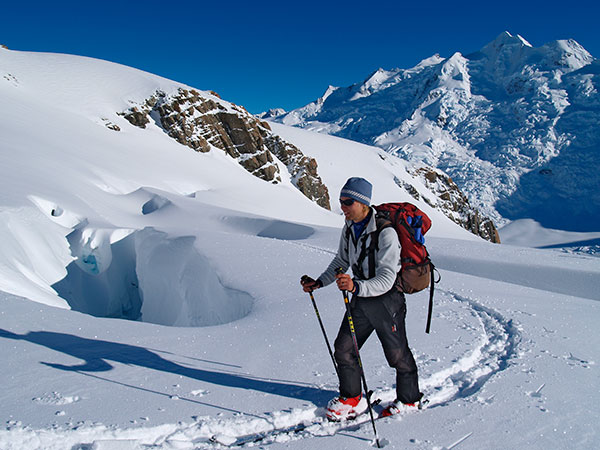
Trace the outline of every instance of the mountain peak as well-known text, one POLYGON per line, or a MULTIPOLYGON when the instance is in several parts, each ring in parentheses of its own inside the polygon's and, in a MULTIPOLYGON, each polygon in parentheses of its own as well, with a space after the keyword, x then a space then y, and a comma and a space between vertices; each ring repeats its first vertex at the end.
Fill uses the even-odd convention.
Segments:
POLYGON ((525 47, 532 48, 532 45, 525 39, 519 35, 513 36, 508 31, 504 31, 496 37, 496 39, 484 46, 481 50, 481 52, 489 56, 496 55, 500 53, 506 52, 507 49, 511 49, 511 51, 520 50, 525 47))
POLYGON ((417 64, 414 69, 422 69, 420 68, 436 65, 442 62, 445 58, 441 57, 439 53, 437 53, 425 59, 424 59, 417 64))
POLYGON ((379 68, 368 76, 361 84, 355 85, 357 91, 350 100, 351 101, 371 95, 374 92, 387 85, 387 83, 392 77, 398 73, 398 69, 389 71, 382 68, 379 68))
POLYGON ((557 40, 544 45, 541 49, 542 49, 548 54, 550 62, 557 66, 563 67, 572 70, 577 70, 593 62, 595 58, 584 48, 576 41, 572 39, 565 40, 557 40))
POLYGON ((522 37, 518 35, 514 36, 505 31, 494 40, 486 45, 479 51, 466 57, 472 61, 482 60, 486 67, 486 70, 498 80, 511 76, 529 66, 534 66, 543 71, 551 71, 558 70, 563 73, 568 73, 582 68, 596 60, 578 43, 572 39, 551 41, 540 47, 534 47, 522 37))
POLYGON ((500 33, 497 37, 493 42, 498 42, 504 44, 510 44, 523 45, 529 47, 533 46, 524 38, 518 34, 514 36, 508 31, 503 31, 505 32, 500 33))
POLYGON ((327 98, 334 92, 339 89, 338 87, 331 85, 329 85, 325 92, 317 101, 318 104, 320 104, 324 103, 327 98))
POLYGON ((261 113, 257 115, 259 118, 264 119, 274 118, 282 115, 286 113, 285 109, 279 108, 272 108, 267 111, 261 113))

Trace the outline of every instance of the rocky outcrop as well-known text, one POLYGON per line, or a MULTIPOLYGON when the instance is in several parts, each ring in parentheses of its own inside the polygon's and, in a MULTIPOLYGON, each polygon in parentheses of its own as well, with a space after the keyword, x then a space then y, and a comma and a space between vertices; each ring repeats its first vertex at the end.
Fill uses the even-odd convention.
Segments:
POLYGON ((279 160, 285 164, 292 178, 292 183, 307 197, 326 209, 330 209, 330 199, 327 187, 323 183, 317 172, 317 162, 314 158, 310 158, 305 155, 295 146, 285 141, 278 136, 271 134, 265 138, 265 142, 270 151, 277 156, 279 160))
POLYGON ((450 177, 441 171, 431 168, 420 168, 415 171, 415 175, 421 178, 430 191, 436 194, 437 198, 435 203, 425 197, 422 198, 433 207, 440 210, 453 221, 474 234, 494 243, 500 243, 500 239, 499 234, 492 220, 482 215, 478 209, 470 205, 468 199, 450 177))
POLYGON ((303 155, 300 150, 272 133, 269 125, 248 113, 244 108, 223 101, 213 93, 209 96, 201 94, 199 91, 180 88, 176 93, 169 94, 159 91, 149 98, 142 104, 135 104, 126 111, 120 114, 134 126, 145 128, 152 120, 176 141, 198 152, 207 152, 214 148, 222 150, 232 157, 250 173, 268 182, 277 183, 281 182, 281 175, 275 156, 285 164, 291 176, 292 183, 306 196, 324 208, 330 209, 330 203, 327 189, 318 175, 316 161, 303 155))
POLYGON ((133 107, 125 113, 120 113, 133 125, 141 128, 145 128, 150 121, 148 115, 148 111, 141 111, 137 107, 133 107))

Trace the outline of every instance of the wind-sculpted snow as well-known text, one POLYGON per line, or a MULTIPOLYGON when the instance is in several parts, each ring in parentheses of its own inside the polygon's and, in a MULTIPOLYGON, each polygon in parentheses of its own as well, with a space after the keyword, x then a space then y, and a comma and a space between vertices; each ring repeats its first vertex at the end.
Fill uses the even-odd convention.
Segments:
POLYGON ((286 240, 300 240, 308 238, 315 232, 314 228, 299 224, 278 220, 269 220, 256 218, 240 217, 231 216, 223 218, 224 222, 238 231, 262 237, 286 240))
MULTIPOLYGON (((177 326, 207 326, 221 324, 240 319, 250 313, 254 300, 247 293, 224 286, 209 260, 195 245, 196 236, 169 236, 150 227, 140 230, 110 226, 106 223, 102 227, 58 204, 36 196, 29 197, 42 214, 52 222, 68 230, 62 245, 67 245, 72 262, 65 268, 66 274, 50 286, 73 310, 100 317, 114 317, 177 326)), ((141 187, 130 194, 110 194, 114 199, 122 203, 122 208, 137 215, 148 216, 173 204, 168 197, 141 187)), ((274 220, 248 219, 248 223, 257 223, 260 229, 258 235, 282 239, 307 237, 312 232, 312 228, 274 220)), ((26 235, 11 238, 26 245, 26 235)), ((59 238, 53 247, 61 247, 59 238)), ((25 270, 22 264, 18 270, 25 270)))
POLYGON ((142 214, 146 215, 152 213, 161 209, 171 204, 170 200, 166 199, 166 198, 159 195, 153 195, 152 198, 145 203, 142 208, 142 214))
POLYGON ((164 233, 151 229, 145 229, 137 234, 136 239, 137 272, 142 299, 142 320, 165 325, 180 326, 205 326, 223 324, 239 319, 247 315, 252 310, 253 300, 249 294, 224 286, 212 267, 210 261, 195 248, 195 237, 184 237, 170 238, 164 233))
MULTIPOLYGON (((59 243, 64 240, 63 229, 59 226, 54 225, 35 207, 21 207, 19 208, 3 208, 0 212, 0 239, 1 243, 0 260, 0 283, 3 290, 55 306, 64 308, 68 306, 64 300, 57 297, 48 284, 48 280, 56 280, 64 276, 65 266, 69 264, 71 258, 67 246, 59 243), (46 222, 44 232, 40 232, 39 223, 46 222)), ((66 215, 62 215, 58 220, 63 220, 66 215)))
POLYGON ((90 252, 77 256, 75 262, 67 266, 67 276, 52 286, 58 294, 67 300, 72 309, 99 317, 118 317, 172 326, 206 326, 222 324, 242 318, 252 310, 253 299, 246 293, 224 286, 208 260, 196 249, 194 236, 170 238, 165 233, 148 228, 134 233, 112 244, 107 241, 90 252))
POLYGON ((69 235, 75 261, 67 266, 67 275, 52 286, 61 297, 65 299, 73 310, 101 317, 116 317, 136 320, 140 318, 140 311, 142 300, 139 293, 135 263, 134 234, 111 244, 107 233, 96 233, 103 235, 106 239, 96 243, 94 248, 89 245, 81 246, 79 239, 85 232, 79 229, 69 235))

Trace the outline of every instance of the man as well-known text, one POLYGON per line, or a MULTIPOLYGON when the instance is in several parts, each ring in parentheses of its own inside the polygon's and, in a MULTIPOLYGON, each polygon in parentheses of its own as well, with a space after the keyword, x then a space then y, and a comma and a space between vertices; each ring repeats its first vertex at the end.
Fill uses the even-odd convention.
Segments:
MULTIPOLYGON (((360 349, 374 330, 382 344, 385 356, 390 366, 396 369, 396 401, 386 409, 386 414, 394 414, 404 408, 417 407, 422 397, 418 383, 418 373, 415 361, 407 341, 405 326, 406 306, 404 295, 396 286, 396 278, 400 268, 400 245, 396 231, 390 227, 377 230, 375 210, 370 205, 373 185, 363 178, 353 177, 348 180, 340 192, 341 209, 346 219, 336 255, 325 271, 316 280, 304 276, 301 282, 306 293, 335 282, 339 289, 352 293, 351 310, 357 341, 360 349), (375 276, 369 278, 369 259, 364 256, 373 238, 378 241, 375 253, 375 276), (345 272, 351 267, 354 276, 339 272, 339 267, 345 272)), ((367 402, 362 393, 360 368, 347 318, 344 317, 334 345, 340 385, 340 396, 331 400, 327 407, 327 416, 332 420, 352 419, 367 409, 367 402)))

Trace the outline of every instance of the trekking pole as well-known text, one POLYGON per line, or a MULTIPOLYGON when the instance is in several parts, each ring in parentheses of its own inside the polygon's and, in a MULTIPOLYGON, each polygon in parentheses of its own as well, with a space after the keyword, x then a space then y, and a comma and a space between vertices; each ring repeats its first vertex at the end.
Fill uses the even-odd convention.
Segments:
MULTIPOLYGON (((372 405, 370 399, 370 394, 367 386, 366 379, 361 359, 360 357, 358 344, 354 327, 354 325, 350 307, 350 303, 348 298, 348 294, 346 290, 342 290, 347 316, 355 351, 359 366, 362 380, 366 397, 371 421, 375 437, 377 448, 381 448, 375 424, 372 405)), ((341 268, 336 269, 336 274, 343 274, 344 270, 341 268)))
MULTIPOLYGON (((324 338, 330 355, 336 372, 339 376, 338 368, 327 336, 326 331, 322 322, 318 308, 312 292, 311 290, 309 293, 312 303, 315 312, 324 338)), ((305 274, 302 278, 302 281, 309 277, 305 274)))

